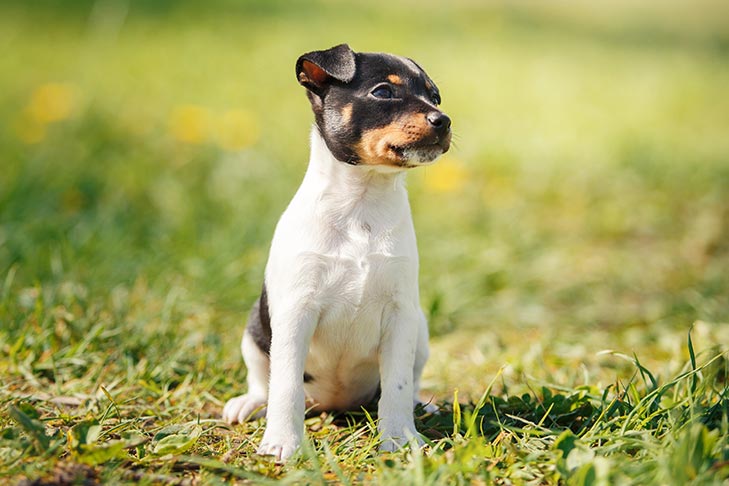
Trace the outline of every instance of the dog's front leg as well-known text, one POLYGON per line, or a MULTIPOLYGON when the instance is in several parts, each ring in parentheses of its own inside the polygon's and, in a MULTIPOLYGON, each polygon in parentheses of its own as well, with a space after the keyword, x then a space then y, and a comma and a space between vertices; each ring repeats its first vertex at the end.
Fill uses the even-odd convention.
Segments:
POLYGON ((417 309, 393 304, 385 310, 383 322, 384 326, 380 346, 379 360, 381 385, 381 396, 378 407, 379 427, 382 441, 380 451, 393 451, 407 443, 410 439, 415 439, 419 444, 423 443, 415 430, 413 412, 414 377, 413 373, 418 336, 418 325, 420 321, 420 314, 417 309))
POLYGON ((258 454, 275 456, 277 461, 284 461, 292 456, 301 443, 304 430, 305 398, 303 384, 305 362, 311 339, 319 314, 312 309, 302 308, 295 308, 272 317, 272 338, 270 352, 270 371, 266 429, 261 443, 258 449, 258 454))

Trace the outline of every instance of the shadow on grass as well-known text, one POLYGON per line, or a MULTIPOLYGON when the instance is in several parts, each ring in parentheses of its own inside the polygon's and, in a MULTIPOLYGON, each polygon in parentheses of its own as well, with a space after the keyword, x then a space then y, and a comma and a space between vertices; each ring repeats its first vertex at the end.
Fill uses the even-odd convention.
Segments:
MULTIPOLYGON (((567 393, 558 392, 543 386, 538 393, 507 396, 486 395, 479 403, 468 403, 442 402, 437 404, 439 410, 434 413, 428 412, 422 405, 415 408, 416 429, 431 441, 458 436, 481 436, 493 441, 503 431, 532 436, 558 435, 567 430, 581 437, 596 428, 617 430, 634 420, 639 420, 643 429, 659 429, 665 420, 672 418, 682 423, 693 421, 700 422, 709 430, 719 430, 729 414, 729 387, 725 386, 715 399, 677 406, 670 398, 663 400, 675 386, 688 383, 696 370, 692 370, 681 376, 682 380, 660 386, 649 387, 644 393, 637 393, 632 382, 624 386, 610 385, 598 396, 594 387, 579 388, 567 393)), ((341 427, 355 427, 374 422, 377 418, 377 408, 374 402, 361 412, 336 413, 332 415, 332 424, 341 427)), ((717 387, 726 382, 726 378, 718 372, 713 381, 717 387)))
MULTIPOLYGON (((415 410, 415 421, 417 430, 430 440, 436 440, 459 434, 479 435, 492 439, 504 429, 522 431, 526 428, 552 433, 556 431, 569 429, 575 433, 585 430, 599 418, 602 408, 593 404, 594 398, 583 392, 567 395, 554 392, 543 386, 540 396, 525 394, 518 396, 490 396, 479 403, 469 403, 439 402, 437 412, 427 412, 423 406, 417 406, 415 410)), ((375 401, 360 412, 341 412, 332 414, 332 425, 344 427, 360 426, 377 419, 377 405, 375 401)), ((624 411, 630 406, 622 401, 614 409, 624 411)))

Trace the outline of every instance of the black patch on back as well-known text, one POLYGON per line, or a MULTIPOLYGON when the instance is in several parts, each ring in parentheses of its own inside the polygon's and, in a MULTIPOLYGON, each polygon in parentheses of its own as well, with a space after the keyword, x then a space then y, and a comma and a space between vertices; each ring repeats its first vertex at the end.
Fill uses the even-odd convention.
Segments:
POLYGON ((255 343, 266 355, 270 355, 271 339, 272 336, 270 322, 270 316, 266 288, 264 283, 260 297, 253 307, 250 313, 247 325, 247 332, 249 332, 255 343))
MULTIPOLYGON (((266 287, 264 282, 261 295, 252 308, 247 325, 247 330, 250 334, 258 348, 268 356, 270 356, 270 351, 272 335, 270 323, 270 312, 268 302, 266 287)), ((303 378, 304 383, 309 383, 314 381, 314 377, 305 371, 303 378)))

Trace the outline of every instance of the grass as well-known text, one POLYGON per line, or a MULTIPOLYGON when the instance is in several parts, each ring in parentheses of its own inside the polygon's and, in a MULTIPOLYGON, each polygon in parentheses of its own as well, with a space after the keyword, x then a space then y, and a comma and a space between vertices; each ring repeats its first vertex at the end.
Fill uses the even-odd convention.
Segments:
POLYGON ((43 2, 32 8, 9 1, 0 6, 0 247, 0 477, 11 483, 220 483, 229 482, 464 484, 722 484, 729 480, 729 230, 728 47, 726 7, 717 1, 688 6, 662 3, 560 6, 526 2, 515 5, 452 3, 446 10, 428 2, 356 4, 346 8, 323 2, 195 2, 43 2), (218 420, 225 399, 239 393, 246 374, 237 349, 246 312, 258 292, 273 226, 303 175, 311 115, 291 70, 298 54, 346 40, 357 50, 384 50, 410 55, 426 67, 443 92, 444 108, 453 119, 457 146, 438 164, 408 177, 420 251, 422 300, 431 326, 432 355, 424 375, 425 390, 442 409, 437 416, 417 411, 418 427, 430 441, 424 450, 378 455, 373 412, 309 417, 308 442, 297 460, 282 467, 253 454, 266 421, 228 428, 218 420))

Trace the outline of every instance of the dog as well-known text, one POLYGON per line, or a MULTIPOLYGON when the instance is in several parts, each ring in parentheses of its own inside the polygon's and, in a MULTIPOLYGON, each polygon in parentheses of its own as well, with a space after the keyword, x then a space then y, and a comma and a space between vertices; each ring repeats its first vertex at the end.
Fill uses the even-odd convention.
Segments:
POLYGON ((414 425, 414 408, 419 402, 420 376, 428 356, 428 326, 419 302, 417 245, 404 178, 407 170, 431 164, 451 146, 451 119, 438 108, 441 101, 438 88, 421 67, 412 60, 390 54, 353 52, 347 44, 304 54, 296 62, 296 79, 306 90, 316 120, 311 135, 311 157, 303 182, 277 224, 266 268, 262 292, 250 314, 241 344, 247 375, 248 392, 227 401, 222 418, 231 425, 264 415, 268 422, 257 454, 273 456, 281 463, 293 455, 302 442, 306 407, 316 411, 356 410, 378 398, 378 427, 382 451, 394 451, 411 441, 423 445, 414 425))

